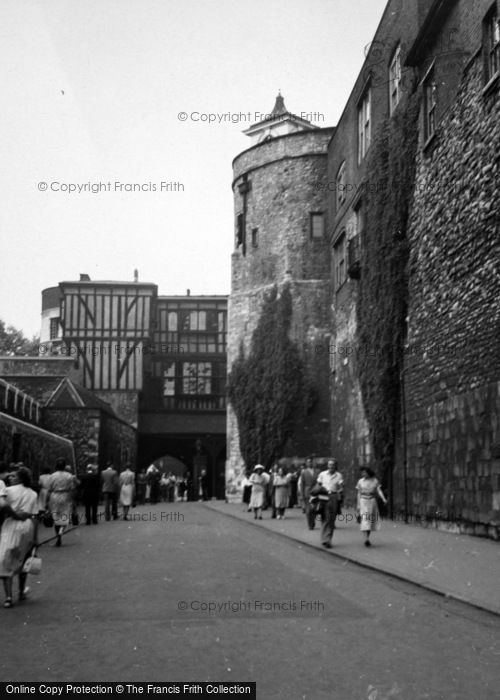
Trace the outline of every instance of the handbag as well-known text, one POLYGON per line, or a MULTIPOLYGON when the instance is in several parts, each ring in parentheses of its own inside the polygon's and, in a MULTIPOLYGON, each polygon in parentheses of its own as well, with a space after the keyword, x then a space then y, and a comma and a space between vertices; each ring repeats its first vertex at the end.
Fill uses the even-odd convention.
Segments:
POLYGON ((315 498, 321 495, 328 495, 327 491, 323 486, 319 484, 315 484, 311 489, 310 494, 311 497, 315 498))
POLYGON ((47 511, 43 514, 42 518, 42 522, 44 526, 49 528, 53 527, 54 523, 54 520, 51 512, 47 511))
POLYGON ((38 557, 36 551, 36 547, 33 547, 30 556, 26 560, 22 568, 22 572, 26 574, 37 575, 41 574, 42 562, 42 558, 38 557))

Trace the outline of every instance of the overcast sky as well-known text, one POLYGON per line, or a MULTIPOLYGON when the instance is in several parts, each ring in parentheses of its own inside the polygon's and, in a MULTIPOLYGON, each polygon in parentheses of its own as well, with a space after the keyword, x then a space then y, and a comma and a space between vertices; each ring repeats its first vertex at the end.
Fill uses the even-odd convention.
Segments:
POLYGON ((362 64, 365 46, 372 40, 386 0, 254 0, 250 3, 218 0, 0 0, 0 90, 2 95, 0 245, 0 318, 24 330, 28 337, 40 331, 41 289, 86 273, 93 279, 132 279, 136 267, 141 281, 157 282, 160 294, 184 294, 188 287, 193 294, 225 294, 230 292, 230 259, 234 238, 231 160, 251 143, 241 132, 255 121, 255 112, 270 113, 279 88, 291 113, 316 113, 316 126, 335 126, 362 64), (83 187, 103 183, 99 192, 66 192, 65 186, 83 187), (152 191, 126 192, 126 184, 137 183, 152 191), (214 124, 202 120, 209 114, 221 115, 214 124))

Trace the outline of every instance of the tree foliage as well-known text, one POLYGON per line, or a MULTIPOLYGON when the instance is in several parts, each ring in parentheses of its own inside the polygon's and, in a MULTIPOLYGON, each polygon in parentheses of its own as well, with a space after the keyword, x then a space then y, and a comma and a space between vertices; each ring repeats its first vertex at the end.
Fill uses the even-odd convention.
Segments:
POLYGON ((260 319, 252 337, 248 358, 241 345, 239 356, 232 366, 228 381, 228 395, 238 420, 240 450, 247 467, 260 463, 267 466, 284 454, 286 445, 293 437, 295 423, 305 412, 304 397, 312 395, 305 376, 304 366, 297 346, 290 340, 289 333, 292 316, 292 298, 289 285, 285 285, 279 296, 276 285, 264 300, 260 319))
POLYGON ((6 326, 5 322, 0 319, 0 355, 21 356, 30 356, 38 355, 39 344, 40 342, 38 337, 34 336, 31 340, 25 337, 21 331, 10 325, 6 326))
POLYGON ((358 370, 363 400, 371 435, 375 459, 385 485, 394 462, 395 432, 401 406, 400 381, 403 360, 408 302, 408 278, 407 269, 409 250, 407 232, 409 204, 414 186, 416 153, 418 133, 417 124, 419 102, 416 95, 410 98, 407 109, 398 111, 383 124, 370 149, 367 167, 367 181, 378 185, 368 188, 363 203, 365 214, 361 259, 361 275, 357 308, 358 341, 361 347, 371 349, 370 353, 360 353, 358 370))

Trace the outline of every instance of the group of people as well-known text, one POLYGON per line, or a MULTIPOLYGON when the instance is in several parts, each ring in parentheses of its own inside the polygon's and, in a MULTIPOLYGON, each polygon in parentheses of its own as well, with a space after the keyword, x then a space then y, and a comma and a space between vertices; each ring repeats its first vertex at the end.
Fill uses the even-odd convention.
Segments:
POLYGON ((194 487, 190 472, 188 471, 182 476, 173 474, 173 472, 163 472, 153 463, 147 469, 143 469, 137 474, 136 485, 136 500, 137 504, 143 504, 148 503, 155 504, 162 501, 164 502, 189 501, 195 500, 194 493, 194 487))
MULTIPOLYGON (((137 503, 156 503, 162 496, 166 501, 184 500, 187 493, 186 478, 179 479, 170 474, 163 477, 159 469, 154 465, 136 475, 130 464, 126 464, 119 474, 111 462, 100 473, 97 465, 89 463, 83 474, 77 476, 63 458, 58 458, 53 471, 48 468, 42 469, 36 487, 32 482, 32 472, 22 463, 0 464, 0 577, 3 582, 5 597, 4 607, 9 608, 13 603, 13 579, 19 577, 19 601, 25 600, 28 590, 26 586, 27 573, 22 570, 30 553, 38 546, 38 532, 40 523, 55 529, 55 546, 60 547, 65 529, 69 526, 78 524, 77 504, 82 503, 84 507, 86 525, 98 524, 99 503, 104 502, 104 516, 106 520, 118 519, 118 505, 122 505, 122 518, 128 521, 130 508, 137 503)), ((204 493, 203 484, 200 480, 200 490, 204 493)))
MULTIPOLYGON (((329 459, 324 469, 315 467, 313 457, 308 457, 300 467, 297 482, 298 500, 305 514, 308 527, 313 530, 318 519, 321 519, 321 543, 324 548, 331 548, 336 518, 341 512, 344 493, 344 478, 338 470, 336 459, 329 459)), ((269 474, 263 465, 259 464, 255 466, 251 474, 246 475, 243 482, 243 502, 249 511, 253 511, 255 519, 262 519, 262 511, 267 508, 271 508, 271 518, 284 519, 286 509, 292 506, 290 484, 292 483, 291 476, 282 465, 275 463, 269 474)), ((367 466, 363 466, 360 471, 360 477, 356 485, 356 518, 364 535, 364 543, 367 547, 371 546, 370 536, 372 531, 380 529, 379 501, 385 505, 387 501, 373 470, 367 466)))

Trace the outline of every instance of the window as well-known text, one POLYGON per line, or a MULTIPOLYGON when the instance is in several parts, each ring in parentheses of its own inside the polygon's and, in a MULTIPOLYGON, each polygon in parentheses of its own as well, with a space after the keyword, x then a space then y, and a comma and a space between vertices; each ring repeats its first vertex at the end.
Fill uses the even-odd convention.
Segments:
POLYGON ((243 244, 244 234, 244 218, 243 214, 239 214, 237 217, 237 222, 236 243, 236 247, 238 247, 243 244))
POLYGON ((60 319, 59 317, 55 317, 50 319, 50 327, 49 331, 50 335, 50 340, 58 339, 60 324, 60 319))
POLYGON ((212 393, 212 365, 208 362, 185 362, 181 364, 183 368, 182 381, 182 393, 189 395, 204 395, 212 393))
POLYGON ((171 362, 163 372, 163 396, 175 396, 175 362, 171 362))
POLYGON ((346 175, 345 160, 341 165, 337 173, 336 181, 337 203, 337 212, 344 202, 346 198, 346 175))
POLYGON ((498 75, 500 70, 500 19, 498 15, 497 5, 496 1, 486 16, 483 25, 483 43, 485 54, 485 82, 487 83, 498 75))
POLYGON ((205 331, 207 328, 207 316, 206 311, 195 311, 190 311, 189 320, 189 330, 194 331, 205 331))
POLYGON ((346 280, 346 262, 345 258, 346 238, 344 231, 334 245, 334 276, 335 288, 336 290, 340 288, 346 280))
POLYGON ((358 162, 361 163, 365 156, 369 148, 371 141, 371 88, 368 86, 358 106, 358 162))
POLYGON ((434 135, 436 128, 436 115, 437 93, 437 86, 435 81, 434 70, 431 69, 424 80, 424 137, 426 142, 434 135))
POLYGON ((400 100, 401 96, 401 47, 398 46, 391 61, 389 69, 389 88, 390 114, 392 115, 400 100))
POLYGON ((310 218, 310 235, 312 239, 324 239, 324 222, 323 213, 311 213, 310 218))
POLYGON ((252 247, 257 248, 258 246, 258 228, 253 228, 251 233, 252 239, 252 247))
POLYGON ((168 313, 168 319, 167 323, 168 327, 168 331, 174 332, 178 330, 177 320, 177 312, 173 311, 169 312, 168 313))

